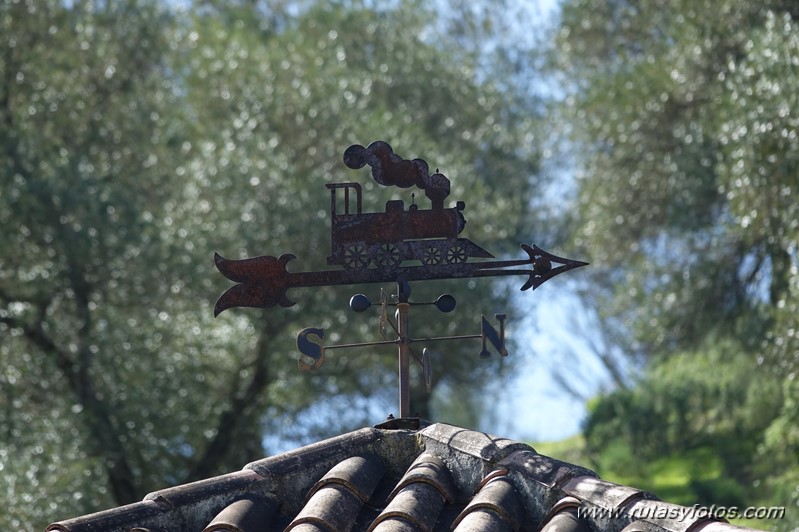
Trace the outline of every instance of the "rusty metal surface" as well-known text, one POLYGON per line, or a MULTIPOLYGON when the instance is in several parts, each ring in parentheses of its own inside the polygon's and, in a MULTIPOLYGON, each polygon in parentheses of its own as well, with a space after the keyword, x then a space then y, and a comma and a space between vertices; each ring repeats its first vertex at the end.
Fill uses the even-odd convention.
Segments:
MULTIPOLYGON (((396 302, 395 322, 388 317, 388 298, 381 288, 379 326, 380 334, 386 340, 366 342, 324 345, 325 333, 323 328, 309 327, 302 330, 297 337, 297 347, 301 354, 298 360, 299 368, 304 371, 318 370, 325 362, 329 350, 384 346, 396 346, 398 355, 399 413, 401 418, 408 418, 410 414, 410 362, 412 358, 421 365, 424 378, 429 394, 432 388, 432 362, 433 356, 428 348, 424 347, 421 357, 412 344, 471 339, 481 339, 482 347, 479 353, 479 358, 488 358, 492 355, 486 346, 490 343, 501 356, 509 356, 505 344, 504 314, 498 314, 494 317, 499 323, 499 331, 482 315, 480 334, 434 337, 413 337, 410 332, 409 323, 409 311, 412 305, 434 305, 442 312, 450 312, 456 307, 456 301, 451 295, 445 294, 441 296, 434 302, 420 303, 410 303, 411 288, 408 282, 398 283, 397 293, 391 296, 396 302), (388 337, 389 326, 397 334, 393 340, 388 337)), ((350 299, 350 307, 357 312, 362 312, 371 307, 371 303, 364 294, 357 294, 350 299)))
POLYGON ((214 307, 215 315, 231 307, 254 307, 291 306, 296 304, 285 295, 289 288, 305 287, 521 275, 529 277, 520 289, 534 289, 553 277, 588 263, 556 256, 533 245, 521 245, 529 257, 519 260, 491 261, 493 255, 474 242, 459 236, 465 225, 465 204, 459 200, 454 207, 444 208, 444 201, 450 193, 450 180, 438 172, 430 174, 428 164, 422 159, 407 160, 397 156, 386 142, 377 141, 366 147, 354 145, 345 150, 344 161, 349 168, 357 169, 368 165, 375 180, 379 185, 406 188, 415 186, 423 190, 431 208, 422 208, 413 201, 408 207, 400 200, 388 201, 384 212, 363 212, 362 187, 356 182, 326 184, 331 193, 331 250, 326 262, 340 269, 303 272, 289 272, 286 265, 296 257, 290 254, 233 260, 215 254, 216 266, 225 277, 237 283, 222 294, 214 307))
MULTIPOLYGON (((417 187, 423 191, 430 204, 428 209, 416 204, 415 195, 407 208, 403 200, 387 201, 384 212, 363 212, 363 188, 356 182, 326 184, 331 196, 331 249, 326 263, 339 268, 324 271, 288 272, 287 264, 297 257, 289 254, 232 260, 215 255, 216 266, 223 275, 237 283, 222 294, 215 305, 215 315, 233 307, 266 307, 295 305, 286 295, 290 288, 395 282, 397 286, 395 324, 388 318, 386 297, 381 293, 380 333, 386 341, 323 346, 324 329, 308 327, 297 336, 297 348, 306 358, 299 358, 299 368, 305 370, 318 369, 324 363, 326 350, 369 346, 392 345, 398 349, 399 414, 402 419, 410 416, 409 368, 411 357, 422 365, 428 392, 432 385, 432 355, 426 348, 421 355, 412 348, 412 343, 482 338, 481 359, 491 356, 486 347, 486 339, 504 356, 508 354, 504 344, 504 315, 496 315, 500 323, 499 333, 482 317, 480 334, 431 338, 414 338, 410 335, 408 312, 412 304, 409 300, 410 282, 519 275, 528 277, 520 290, 534 289, 553 277, 588 263, 556 256, 534 245, 521 244, 527 258, 516 260, 495 260, 492 254, 470 240, 459 235, 465 228, 464 202, 458 200, 453 207, 444 207, 444 201, 450 194, 450 179, 437 171, 431 174, 427 163, 421 159, 407 160, 397 156, 386 142, 378 141, 366 146, 352 145, 344 152, 344 164, 353 169, 370 166, 373 179, 382 186, 417 187), (398 334, 394 340, 388 337, 388 324, 398 334)), ((443 312, 451 312, 455 306, 454 297, 445 294, 434 304, 443 312)), ((360 293, 351 300, 352 309, 361 312, 372 304, 360 293)))

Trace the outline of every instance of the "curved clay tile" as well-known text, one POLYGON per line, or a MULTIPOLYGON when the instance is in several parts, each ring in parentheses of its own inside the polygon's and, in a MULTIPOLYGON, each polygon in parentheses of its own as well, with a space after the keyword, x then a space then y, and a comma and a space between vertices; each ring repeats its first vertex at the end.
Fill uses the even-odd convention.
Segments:
POLYGON ((233 502, 224 509, 204 528, 203 532, 252 532, 264 530, 274 516, 277 506, 273 500, 259 497, 247 497, 233 502))
POLYGON ((350 457, 335 466, 310 489, 307 503, 286 529, 296 532, 310 532, 316 530, 324 530, 334 532, 350 530, 356 521, 364 503, 368 500, 384 473, 385 466, 381 459, 373 455, 350 457))
POLYGON ((367 530, 379 532, 411 530, 433 531, 445 502, 453 502, 457 493, 450 471, 439 457, 428 453, 422 453, 412 464, 389 497, 390 502, 367 530))
POLYGON ((436 489, 446 501, 451 503, 455 500, 456 490, 450 471, 441 459, 437 456, 433 454, 425 452, 418 456, 408 469, 389 497, 389 500, 393 499, 403 488, 412 483, 417 482, 422 482, 430 485, 436 489))
POLYGON ((316 483, 309 491, 306 501, 310 499, 316 491, 329 484, 341 484, 357 495, 362 502, 367 502, 385 472, 386 467, 383 461, 375 455, 365 455, 352 457, 337 464, 316 483))
POLYGON ((524 518, 524 509, 521 503, 519 494, 509 477, 507 469, 492 471, 481 484, 478 492, 453 523, 453 529, 459 532, 486 530, 502 530, 515 531, 523 528, 524 518))

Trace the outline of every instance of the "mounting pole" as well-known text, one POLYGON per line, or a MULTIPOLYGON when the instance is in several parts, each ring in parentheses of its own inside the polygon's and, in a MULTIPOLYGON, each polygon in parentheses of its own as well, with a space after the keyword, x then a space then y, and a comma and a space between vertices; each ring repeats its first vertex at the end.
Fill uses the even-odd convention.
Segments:
POLYGON ((408 312, 410 305, 408 300, 410 293, 410 288, 407 282, 398 282, 398 300, 396 314, 398 338, 399 388, 399 410, 401 418, 410 417, 409 368, 409 355, 411 339, 409 335, 408 326, 408 312))

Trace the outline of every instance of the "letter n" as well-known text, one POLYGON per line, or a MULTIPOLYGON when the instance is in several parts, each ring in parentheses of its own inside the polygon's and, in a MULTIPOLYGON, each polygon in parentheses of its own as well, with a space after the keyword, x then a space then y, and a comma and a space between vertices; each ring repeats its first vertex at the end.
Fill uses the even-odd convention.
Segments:
POLYGON ((503 356, 508 356, 508 352, 505 346, 504 327, 505 314, 498 314, 494 317, 499 321, 500 327, 499 332, 491 325, 484 315, 481 315, 481 329, 482 349, 480 353, 480 358, 489 358, 490 354, 486 347, 486 340, 489 340, 496 350, 503 356))

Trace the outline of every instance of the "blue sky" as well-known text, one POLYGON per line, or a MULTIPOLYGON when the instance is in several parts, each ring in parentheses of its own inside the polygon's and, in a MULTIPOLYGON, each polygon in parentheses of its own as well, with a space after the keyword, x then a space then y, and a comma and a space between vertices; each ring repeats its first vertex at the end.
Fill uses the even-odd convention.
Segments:
MULTIPOLYGON (((569 393, 552 378, 553 368, 572 375, 583 397, 592 397, 608 384, 607 375, 584 338, 592 333, 590 323, 580 309, 580 304, 566 279, 560 277, 552 280, 535 291, 520 293, 509 312, 523 312, 528 314, 508 332, 517 339, 523 352, 517 354, 518 361, 508 360, 518 368, 510 383, 505 387, 492 412, 484 421, 480 430, 523 441, 550 441, 563 439, 577 434, 586 413, 585 401, 569 393)), ((546 27, 559 11, 559 0, 526 0, 518 4, 531 20, 518 19, 520 26, 546 27)), ((548 191, 555 202, 573 180, 573 173, 562 160, 543 162, 557 178, 553 180, 561 190, 548 191)), ((558 88, 549 86, 542 80, 543 90, 550 95, 558 88)), ((554 247, 546 250, 558 255, 561 251, 554 247)), ((563 276, 580 275, 580 270, 576 270, 563 276)), ((584 260, 581 256, 569 258, 584 260)))
POLYGON ((492 413, 486 416, 480 429, 486 432, 522 441, 551 441, 563 439, 577 434, 585 414, 585 401, 574 396, 562 388, 552 377, 553 369, 565 370, 566 375, 573 375, 578 388, 584 396, 589 397, 599 392, 607 383, 606 374, 581 335, 590 334, 585 328, 583 316, 579 316, 579 303, 564 276, 579 275, 580 269, 552 279, 533 292, 521 292, 511 312, 527 312, 526 316, 507 333, 518 340, 520 353, 511 352, 508 363, 513 365, 515 373, 492 407, 492 413))

